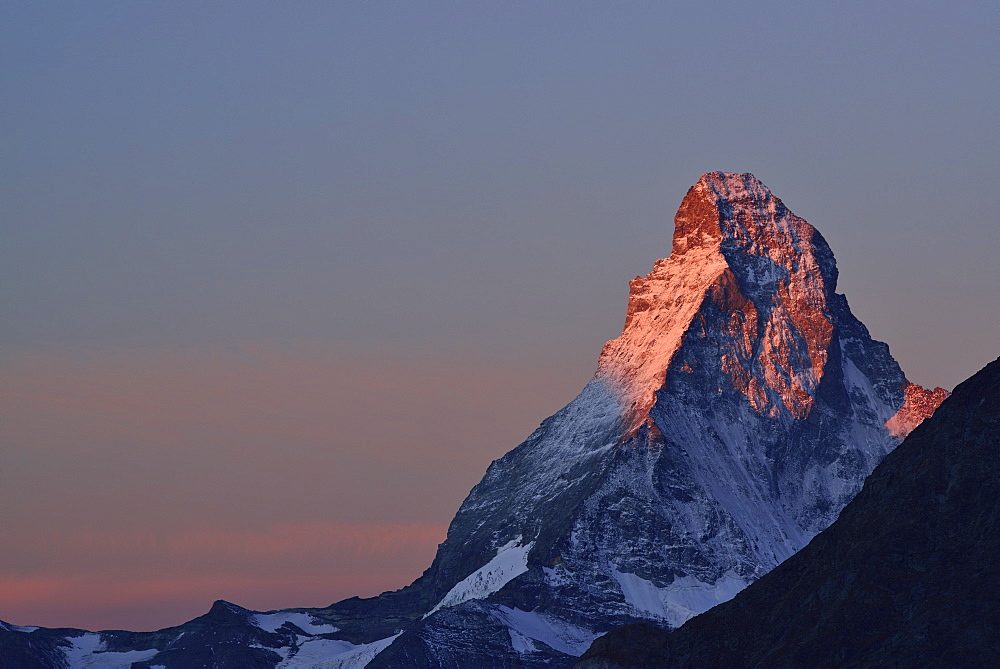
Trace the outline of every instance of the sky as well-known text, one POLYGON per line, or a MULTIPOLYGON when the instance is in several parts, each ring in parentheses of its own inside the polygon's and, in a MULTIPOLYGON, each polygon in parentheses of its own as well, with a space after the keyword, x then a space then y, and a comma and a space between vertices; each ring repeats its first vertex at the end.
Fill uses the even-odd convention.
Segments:
POLYGON ((1000 118, 1000 7, 994 2, 585 2, 114 2, 92 3, 0 2, 0 465, 0 620, 25 625, 152 630, 200 616, 219 597, 256 610, 324 604, 404 586, 428 567, 452 515, 488 466, 578 393, 593 373, 602 344, 621 332, 629 280, 669 253, 673 215, 687 189, 706 171, 752 172, 826 237, 839 261, 841 290, 875 337, 886 342, 912 382, 951 388, 1000 354, 999 188, 1000 118))

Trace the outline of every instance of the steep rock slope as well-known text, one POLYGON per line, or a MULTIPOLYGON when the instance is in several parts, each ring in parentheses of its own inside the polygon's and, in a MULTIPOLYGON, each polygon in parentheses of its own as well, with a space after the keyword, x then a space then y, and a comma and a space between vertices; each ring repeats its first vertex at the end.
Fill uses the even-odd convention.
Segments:
POLYGON ((945 395, 909 384, 883 343, 873 341, 836 289, 837 268, 824 238, 750 174, 708 173, 688 192, 676 215, 672 254, 632 282, 623 334, 603 347, 596 375, 573 402, 547 420, 522 444, 494 463, 461 506, 430 568, 412 586, 368 600, 349 599, 327 608, 261 615, 220 602, 212 612, 227 621, 223 637, 214 626, 186 624, 156 638, 104 632, 99 641, 104 652, 155 649, 140 665, 188 666, 210 648, 224 648, 233 662, 306 666, 320 656, 339 666, 493 666, 565 664, 586 650, 596 636, 619 625, 645 619, 671 628, 729 598, 794 553, 834 520, 874 467, 945 395), (279 626, 260 621, 294 615, 279 626))
POLYGON ((953 395, 877 467, 860 492, 832 526, 816 537, 808 546, 731 601, 697 617, 671 634, 645 625, 617 630, 598 640, 577 666, 590 668, 639 667, 792 667, 815 666, 842 667, 980 667, 995 666, 1000 653, 1000 466, 1000 358, 957 387, 953 395))

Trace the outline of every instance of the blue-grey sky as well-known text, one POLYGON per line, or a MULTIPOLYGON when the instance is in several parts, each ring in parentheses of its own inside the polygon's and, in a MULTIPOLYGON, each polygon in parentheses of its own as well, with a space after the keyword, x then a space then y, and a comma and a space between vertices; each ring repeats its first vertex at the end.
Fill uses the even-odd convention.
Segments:
MULTIPOLYGON (((203 612, 217 595, 256 607, 326 604, 336 598, 401 586, 425 567, 448 519, 487 465, 573 396, 592 374, 602 343, 620 332, 629 280, 669 253, 673 214, 686 190, 706 170, 751 171, 828 239, 839 261, 842 291, 876 338, 886 341, 913 382, 950 387, 1000 354, 999 135, 1000 7, 994 2, 877 2, 873 3, 455 2, 201 2, 9 3, 0 4, 0 300, 4 406, 0 525, 24 555, 0 561, 0 580, 20 595, 0 601, 0 618, 18 623, 136 627, 166 625, 203 612), (329 543, 303 548, 295 582, 265 579, 276 559, 265 550, 237 585, 222 580, 197 546, 230 532, 257 532, 246 546, 284 541, 303 518, 326 527, 329 543), (154 553, 174 555, 192 586, 188 598, 156 599, 178 590, 168 573, 139 569, 154 553), (119 557, 113 572, 100 572, 102 544, 119 557), (51 543, 82 529, 97 540, 51 543), (108 601, 72 583, 100 583, 108 601), (357 538, 397 533, 403 544, 357 538), (392 563, 379 573, 368 548, 392 563)), ((220 572, 233 573, 232 561, 213 548, 220 572)))

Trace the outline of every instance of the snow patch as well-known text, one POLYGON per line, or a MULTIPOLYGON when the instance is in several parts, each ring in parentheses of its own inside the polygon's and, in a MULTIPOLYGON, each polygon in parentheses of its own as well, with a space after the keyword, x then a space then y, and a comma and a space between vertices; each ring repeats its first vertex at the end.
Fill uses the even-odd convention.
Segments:
POLYGON ((500 548, 494 558, 454 586, 437 605, 426 614, 424 618, 441 609, 457 605, 470 600, 482 599, 499 590, 509 582, 528 570, 527 559, 534 542, 522 546, 518 545, 523 539, 519 536, 500 548))
POLYGON ((573 656, 582 655, 600 634, 568 623, 552 616, 503 606, 499 606, 491 612, 497 619, 507 625, 514 648, 518 653, 529 653, 537 650, 533 641, 541 642, 557 651, 573 656))
POLYGON ((352 644, 344 640, 310 639, 299 645, 296 653, 279 663, 275 669, 284 669, 308 667, 318 669, 360 669, 368 664, 379 653, 391 644, 400 634, 365 644, 352 644))
POLYGON ((552 587, 557 587, 574 583, 573 575, 561 564, 553 568, 545 567, 542 568, 543 573, 546 584, 552 587))
POLYGON ((115 652, 104 650, 105 646, 99 633, 86 633, 78 637, 69 637, 65 638, 73 645, 63 650, 67 664, 73 669, 129 669, 134 662, 142 662, 153 658, 160 651, 156 649, 115 652))
POLYGON ((687 576, 676 579, 664 589, 635 574, 623 573, 613 569, 612 574, 619 584, 627 603, 639 610, 665 620, 673 627, 679 627, 690 618, 704 612, 718 604, 729 600, 749 584, 732 572, 728 572, 713 584, 705 583, 692 576, 687 576))
POLYGON ((533 640, 525 636, 512 628, 508 627, 508 633, 510 637, 512 646, 515 652, 519 654, 528 654, 538 651, 537 647, 534 645, 533 640))
POLYGON ((263 630, 274 633, 284 624, 288 622, 293 624, 304 632, 311 635, 337 632, 339 628, 331 624, 319 621, 308 614, 300 612, 279 612, 270 614, 255 614, 254 619, 256 626, 263 630))
POLYGON ((844 343, 840 346, 842 351, 844 380, 850 394, 855 411, 862 411, 866 410, 874 412, 874 420, 880 423, 886 423, 896 412, 881 400, 871 381, 857 366, 847 353, 844 343), (866 402, 868 407, 857 407, 857 402, 866 402))

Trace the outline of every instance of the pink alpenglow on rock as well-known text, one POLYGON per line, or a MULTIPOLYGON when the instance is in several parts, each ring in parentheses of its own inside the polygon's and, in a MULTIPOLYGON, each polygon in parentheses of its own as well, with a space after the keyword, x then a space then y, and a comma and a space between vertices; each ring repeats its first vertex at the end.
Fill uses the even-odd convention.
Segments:
MULTIPOLYGON (((686 337, 697 336, 705 327, 701 308, 712 301, 729 317, 716 325, 721 341, 720 355, 728 383, 743 393, 756 411, 772 416, 787 414, 799 420, 810 415, 816 392, 830 358, 830 347, 835 325, 828 299, 836 287, 837 271, 828 248, 814 227, 788 210, 754 175, 715 172, 703 175, 688 192, 676 214, 672 254, 655 262, 650 274, 632 279, 623 333, 603 348, 596 377, 608 382, 622 402, 629 434, 648 420, 648 413, 655 402, 655 392, 665 385, 667 370, 686 337), (755 304, 766 291, 765 310, 755 304)), ((941 388, 931 392, 909 382, 905 383, 905 404, 886 423, 894 436, 903 437, 932 412, 947 394, 941 388)))
POLYGON ((906 437, 915 428, 934 413, 937 408, 950 394, 947 390, 937 387, 932 390, 924 388, 916 384, 908 383, 904 389, 905 396, 904 403, 896 414, 886 422, 886 426, 892 435, 901 439, 906 437))

